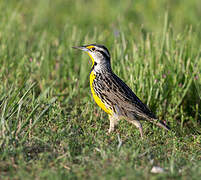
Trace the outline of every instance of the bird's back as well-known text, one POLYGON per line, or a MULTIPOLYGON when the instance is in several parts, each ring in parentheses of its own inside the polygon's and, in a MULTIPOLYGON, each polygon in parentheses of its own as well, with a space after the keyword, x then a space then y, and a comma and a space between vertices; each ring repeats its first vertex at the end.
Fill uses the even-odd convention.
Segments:
POLYGON ((102 101, 108 105, 114 112, 122 116, 126 116, 128 117, 132 116, 136 118, 137 119, 145 119, 149 120, 156 119, 155 115, 151 112, 147 106, 143 103, 141 101, 127 85, 116 75, 111 71, 112 72, 97 73, 95 78, 93 84, 95 91, 102 101))

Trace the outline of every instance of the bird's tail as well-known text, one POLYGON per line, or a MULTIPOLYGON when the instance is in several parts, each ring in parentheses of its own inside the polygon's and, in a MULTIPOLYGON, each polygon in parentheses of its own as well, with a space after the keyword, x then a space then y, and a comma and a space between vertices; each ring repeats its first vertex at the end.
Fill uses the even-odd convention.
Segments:
POLYGON ((165 129, 169 131, 170 129, 170 127, 166 125, 163 121, 158 121, 160 122, 155 122, 156 125, 165 129))

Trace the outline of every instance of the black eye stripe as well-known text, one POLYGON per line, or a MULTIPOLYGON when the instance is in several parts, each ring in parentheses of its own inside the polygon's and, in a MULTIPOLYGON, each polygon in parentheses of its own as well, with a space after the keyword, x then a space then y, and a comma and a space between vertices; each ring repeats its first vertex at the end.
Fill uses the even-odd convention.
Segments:
POLYGON ((109 56, 104 52, 100 50, 96 50, 96 51, 101 53, 104 57, 106 57, 110 58, 111 57, 107 57, 109 56))

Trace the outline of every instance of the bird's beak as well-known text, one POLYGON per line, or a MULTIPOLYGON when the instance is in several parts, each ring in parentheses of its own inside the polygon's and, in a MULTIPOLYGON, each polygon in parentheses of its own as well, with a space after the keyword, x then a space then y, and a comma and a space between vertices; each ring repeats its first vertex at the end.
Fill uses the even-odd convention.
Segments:
POLYGON ((71 48, 78 49, 84 51, 89 52, 89 49, 84 46, 76 46, 78 47, 73 47, 71 48))

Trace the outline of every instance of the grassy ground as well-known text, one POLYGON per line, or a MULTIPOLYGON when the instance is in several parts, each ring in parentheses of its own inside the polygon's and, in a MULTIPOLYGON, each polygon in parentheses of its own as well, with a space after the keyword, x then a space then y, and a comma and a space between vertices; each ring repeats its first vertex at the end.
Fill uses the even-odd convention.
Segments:
POLYGON ((200 50, 201 26, 200 20, 201 4, 199 0, 167 1, 115 1, 56 0, 56 2, 48 0, 42 0, 28 1, 9 0, 0 2, 0 99, 0 179, 137 179, 198 179, 201 175, 201 56, 200 50), (160 119, 164 120, 169 124, 173 131, 167 133, 155 126, 148 123, 143 123, 145 138, 142 140, 137 129, 124 121, 120 122, 113 134, 106 135, 109 124, 106 114, 97 107, 90 95, 89 78, 90 65, 88 56, 72 49, 71 46, 94 43, 105 44, 111 52, 113 69, 156 114, 160 119), (150 172, 153 166, 158 166, 164 169, 165 173, 155 174, 150 172))

